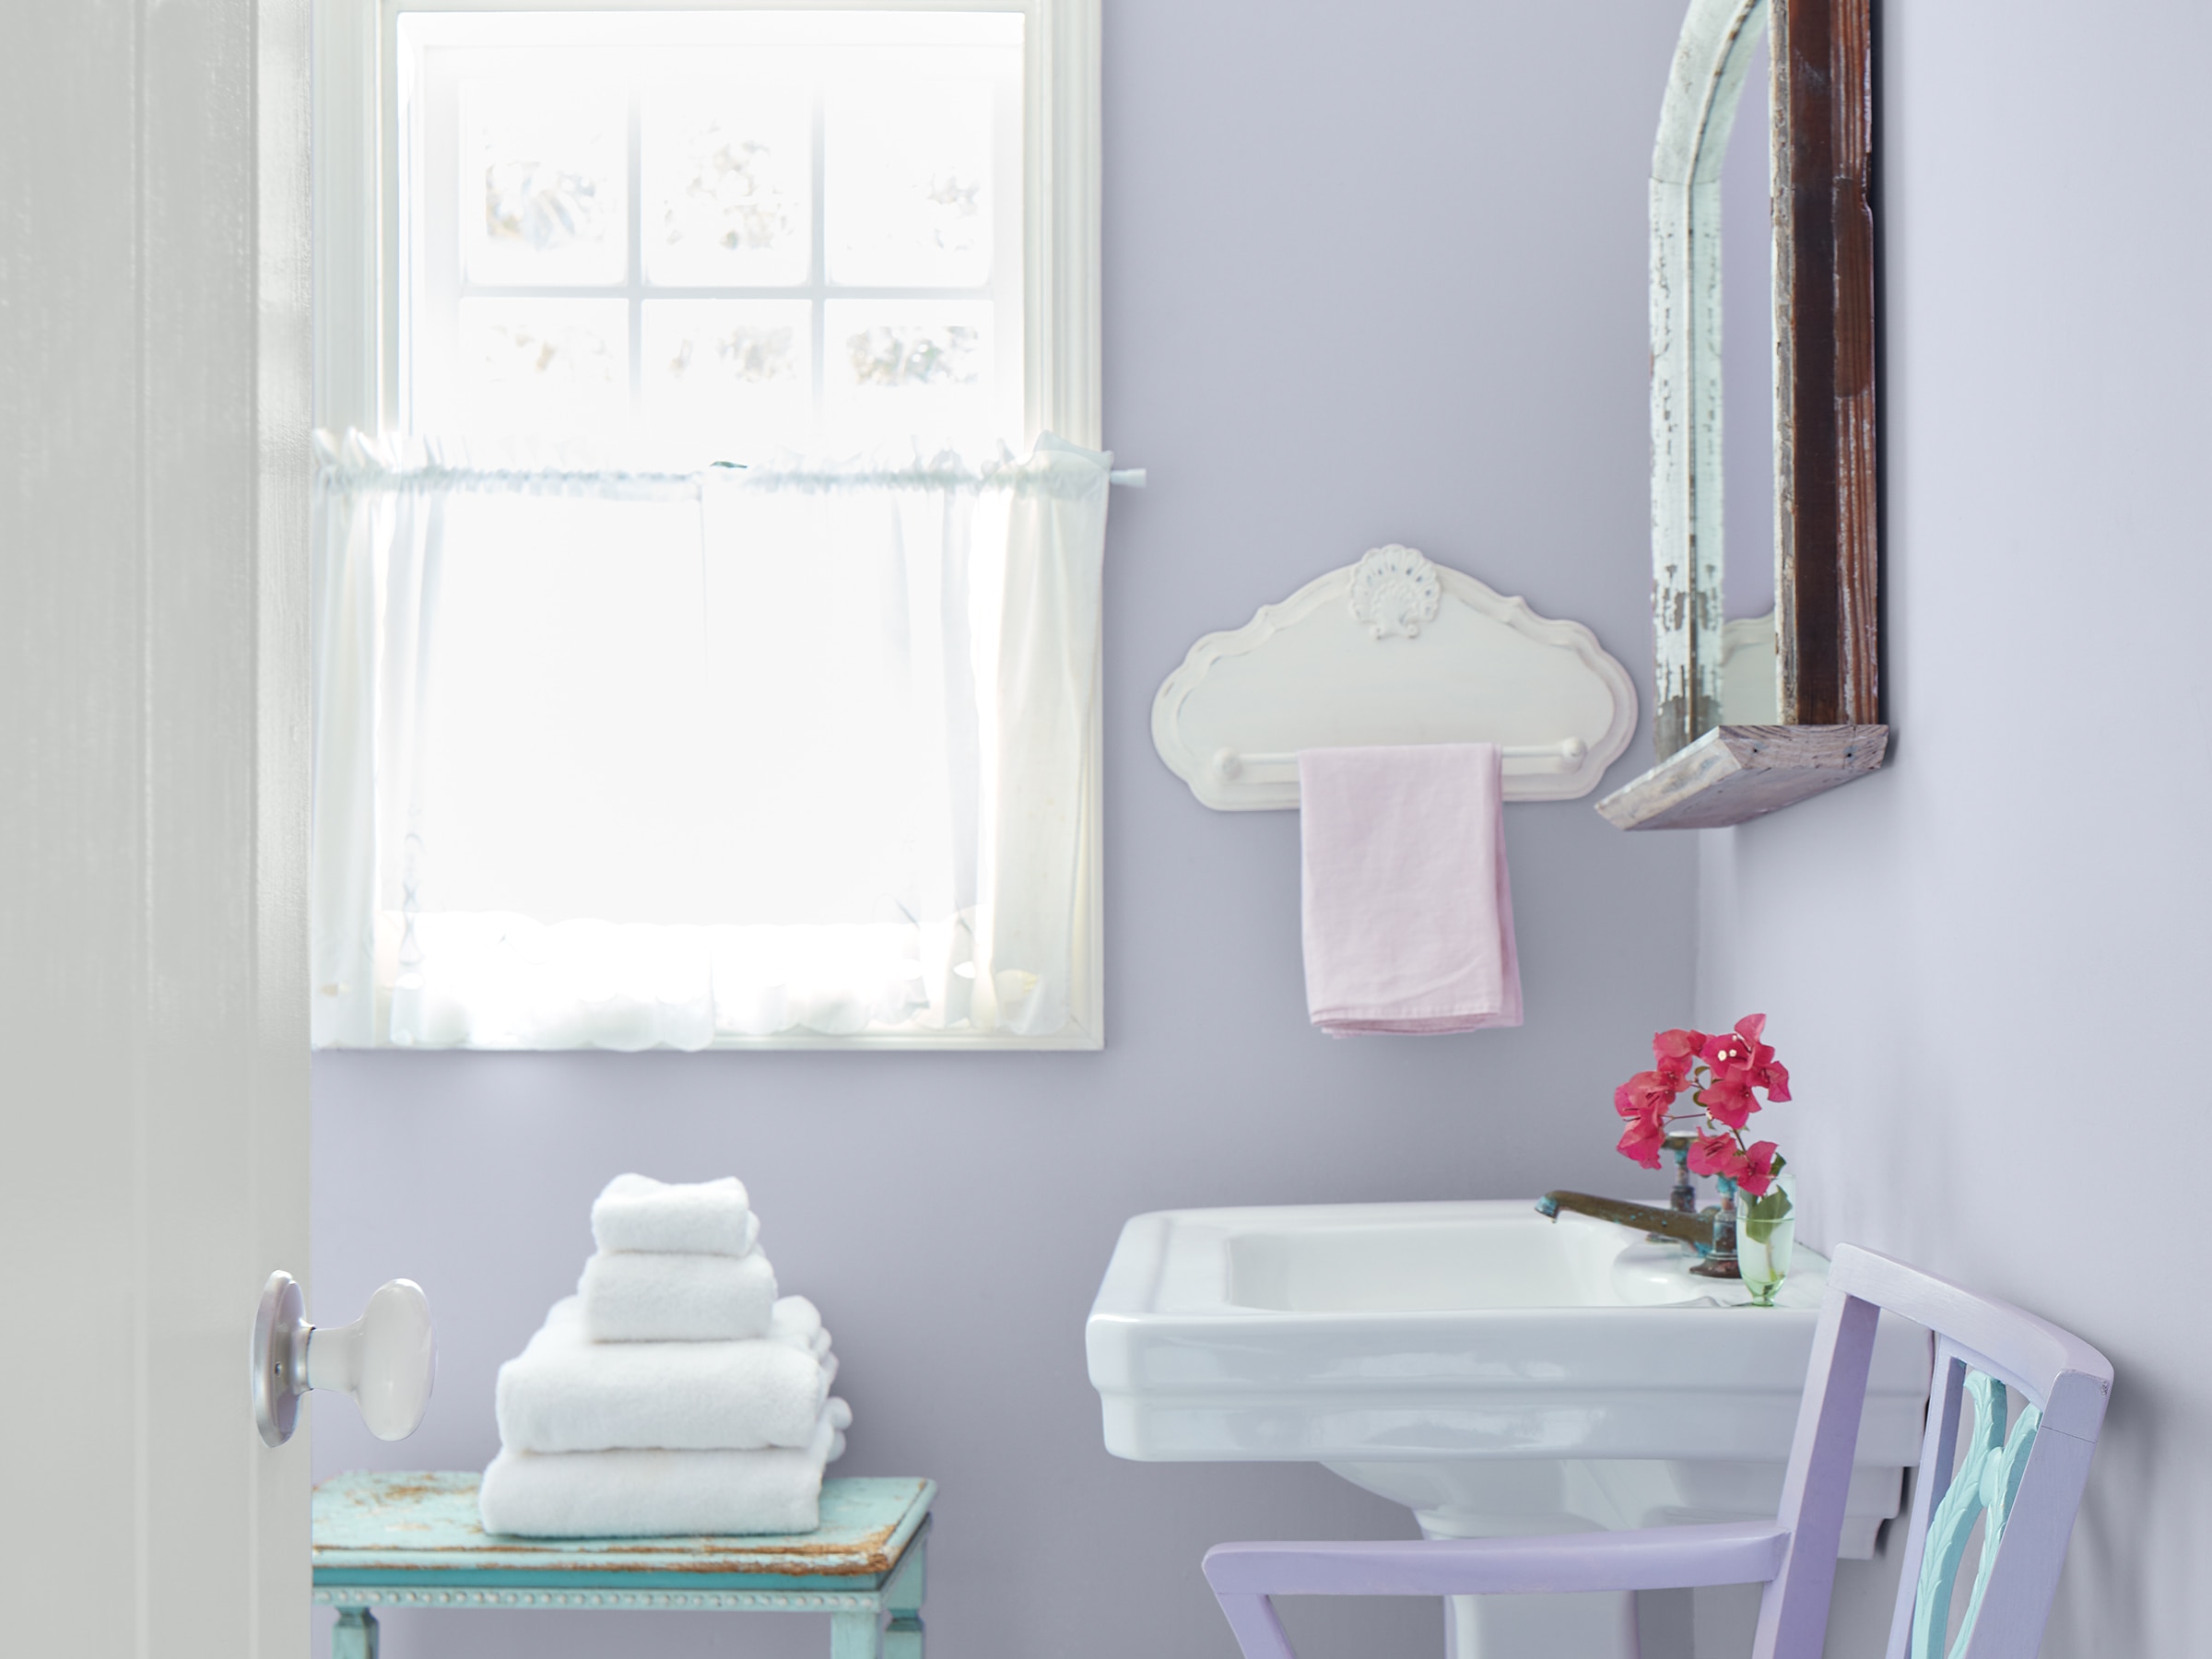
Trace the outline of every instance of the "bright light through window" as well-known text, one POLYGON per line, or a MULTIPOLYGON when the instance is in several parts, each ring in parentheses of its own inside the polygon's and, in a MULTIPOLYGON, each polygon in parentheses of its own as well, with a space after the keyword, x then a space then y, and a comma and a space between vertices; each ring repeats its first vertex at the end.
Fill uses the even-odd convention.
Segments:
POLYGON ((1008 13, 409 13, 402 16, 400 382, 404 425, 420 435, 614 443, 677 467, 789 451, 838 455, 897 447, 1023 450, 1022 17, 1008 13))
POLYGON ((1024 0, 1021 10, 860 11, 781 0, 763 10, 509 10, 512 0, 347 0, 317 91, 319 400, 326 434, 316 502, 315 1040, 318 1044, 518 1048, 839 1045, 1095 1047, 1101 1040, 1095 700, 1109 458, 1099 444, 1097 0, 1024 0))

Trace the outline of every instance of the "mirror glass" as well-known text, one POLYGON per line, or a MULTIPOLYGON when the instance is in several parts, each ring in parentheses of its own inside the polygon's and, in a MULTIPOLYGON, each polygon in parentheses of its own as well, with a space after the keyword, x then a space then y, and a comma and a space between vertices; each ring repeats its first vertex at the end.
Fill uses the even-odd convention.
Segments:
POLYGON ((1769 38, 1762 6, 1742 49, 1748 59, 1733 131, 1729 136, 1720 179, 1721 396, 1723 477, 1722 614, 1724 621, 1720 722, 1735 725, 1779 723, 1775 634, 1776 582, 1774 345, 1771 121, 1769 38))

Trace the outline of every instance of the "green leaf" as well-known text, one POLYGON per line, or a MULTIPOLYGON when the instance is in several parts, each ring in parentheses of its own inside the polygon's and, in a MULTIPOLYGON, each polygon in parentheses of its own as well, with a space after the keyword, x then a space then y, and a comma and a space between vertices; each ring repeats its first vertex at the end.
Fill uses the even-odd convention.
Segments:
POLYGON ((1771 1242, 1779 1226, 1794 1215, 1794 1206, 1787 1192, 1776 1186, 1761 1196, 1740 1198, 1742 1208, 1741 1229, 1749 1238, 1761 1243, 1771 1242))

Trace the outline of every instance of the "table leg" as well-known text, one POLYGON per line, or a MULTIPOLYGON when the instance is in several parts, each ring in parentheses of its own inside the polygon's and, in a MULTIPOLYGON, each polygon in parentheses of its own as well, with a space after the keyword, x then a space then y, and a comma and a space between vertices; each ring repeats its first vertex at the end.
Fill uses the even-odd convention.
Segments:
POLYGON ((366 1608, 344 1608, 339 1610, 332 1640, 332 1659, 378 1659, 379 1641, 379 1624, 373 1614, 366 1608))
POLYGON ((831 1659, 881 1659, 883 1652, 880 1629, 881 1616, 877 1609, 862 1612, 840 1612, 831 1614, 831 1659))
POLYGON ((891 1616, 883 1641, 883 1659, 924 1659, 924 1632, 921 1611, 926 1586, 926 1538, 918 1538, 910 1546, 898 1573, 884 1591, 885 1604, 891 1616))

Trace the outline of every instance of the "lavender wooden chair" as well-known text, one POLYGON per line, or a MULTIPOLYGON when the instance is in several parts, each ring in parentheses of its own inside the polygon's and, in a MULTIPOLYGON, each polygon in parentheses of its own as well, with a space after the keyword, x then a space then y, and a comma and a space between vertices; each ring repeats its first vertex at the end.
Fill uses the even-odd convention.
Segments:
POLYGON ((2027 1313, 1853 1245, 1835 1253, 1776 1520, 1541 1537, 1377 1542, 1230 1543, 1208 1551, 1204 1569, 1247 1659, 1295 1659, 1269 1597, 1280 1594, 1453 1594, 1606 1592, 1765 1583, 1753 1659, 1817 1659, 1822 1650, 1842 1517, 1878 1314, 1885 1308, 1934 1331, 1936 1382, 1914 1492, 1888 1659, 2035 1659, 2105 1407, 2112 1370, 2097 1349, 2027 1313), (1949 1637, 1956 1580, 1977 1519, 1983 1520, 1984 1545, 1956 1638, 1949 1637), (1973 1430, 1955 1474, 1964 1398, 1973 1402, 1973 1430), (2027 1401, 2007 1436, 2008 1390, 2027 1401))

